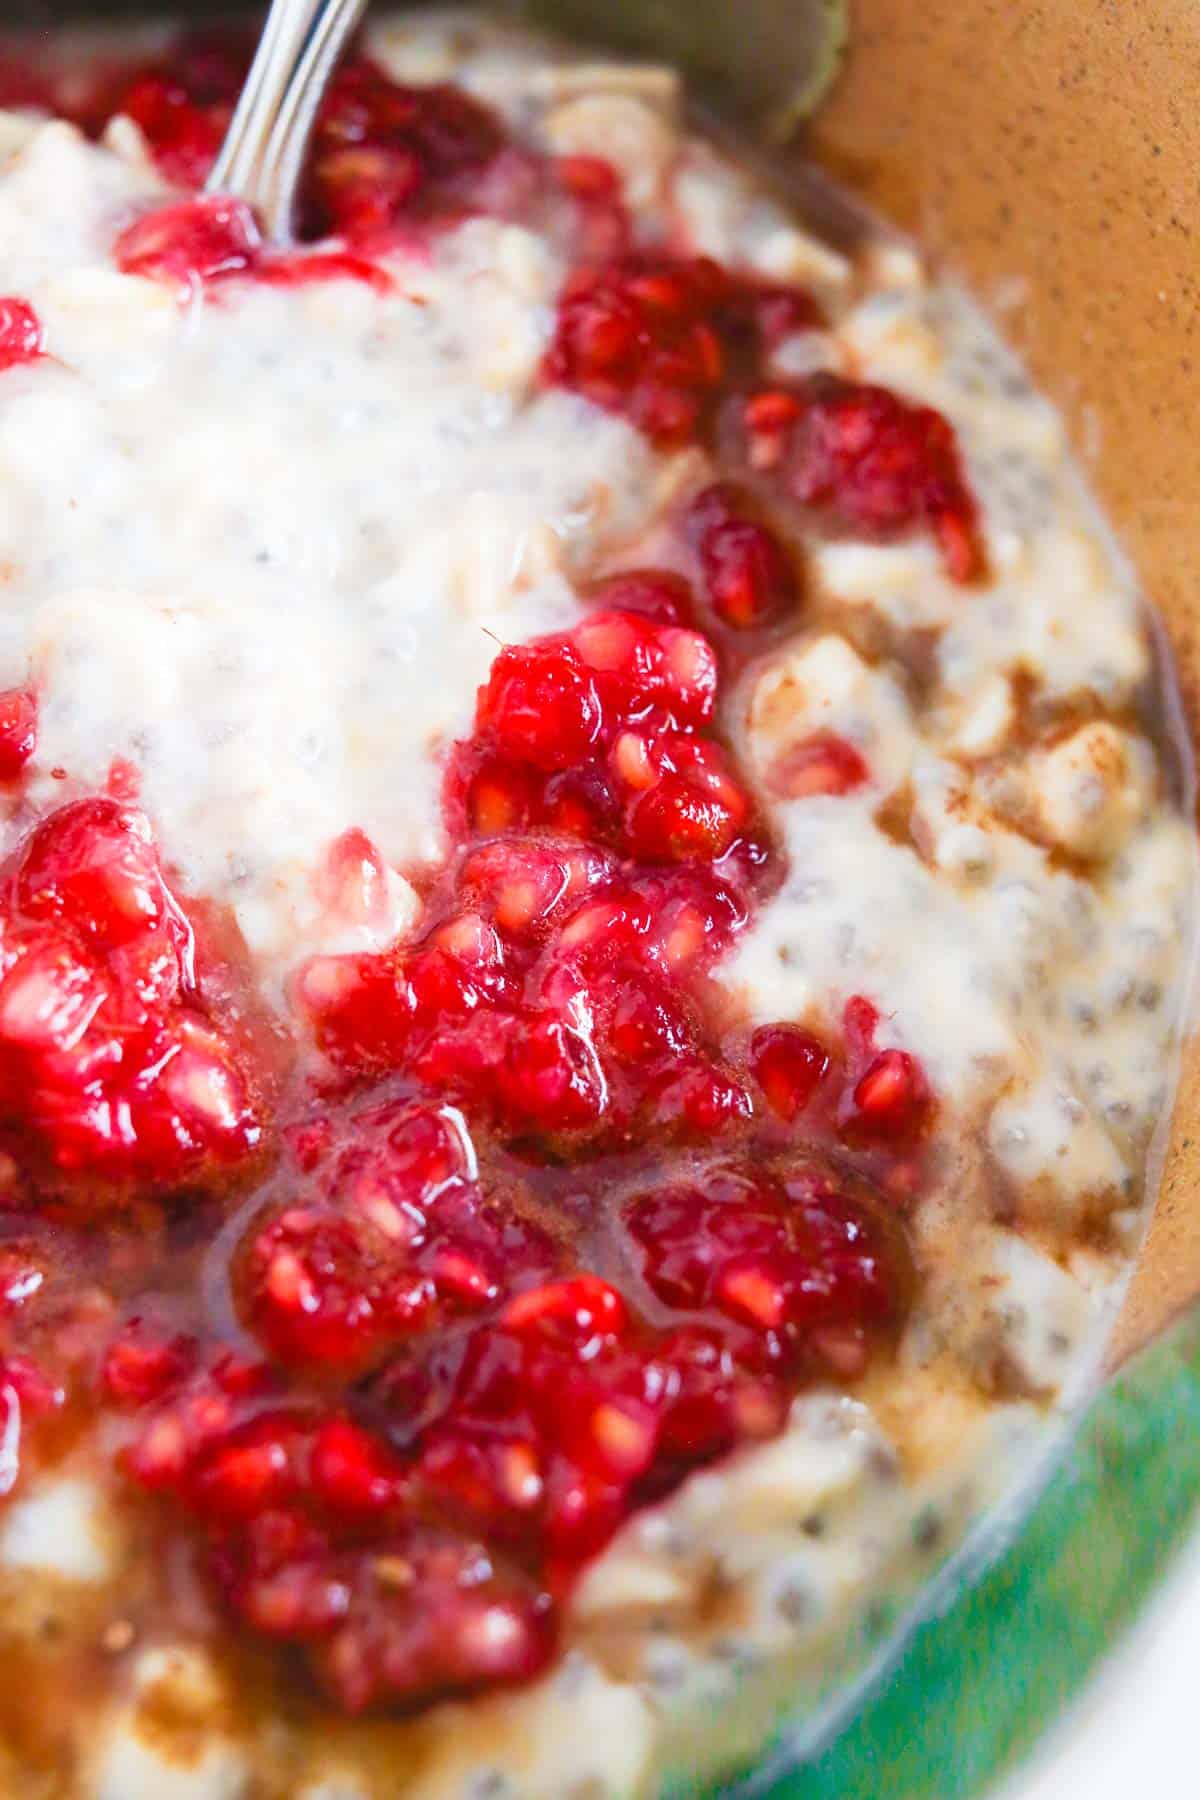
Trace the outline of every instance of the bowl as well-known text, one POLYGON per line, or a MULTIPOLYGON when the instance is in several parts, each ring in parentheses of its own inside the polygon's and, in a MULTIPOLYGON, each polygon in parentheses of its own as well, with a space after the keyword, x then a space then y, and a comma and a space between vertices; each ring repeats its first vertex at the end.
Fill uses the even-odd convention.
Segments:
MULTIPOLYGON (((584 37, 666 55, 687 67, 708 103, 767 142, 784 178, 812 157, 851 195, 917 238, 943 268, 962 278, 1062 411, 1093 486, 1167 631, 1193 743, 1200 728, 1200 447, 1186 399, 1200 367, 1194 204, 1200 121, 1182 77, 1200 49, 1200 26, 1189 0, 1129 0, 1122 8, 1012 7, 996 0, 851 0, 848 16, 829 0, 742 0, 731 9, 714 0, 534 0, 511 9, 584 37)), ((1179 1523, 1200 1494, 1200 1458, 1163 1458, 1163 1429, 1200 1426, 1200 1360, 1193 1334, 1153 1352, 1104 1403, 1075 1457, 1073 1482, 1043 1498, 1013 1578, 994 1574, 938 1626, 889 1703, 855 1728, 862 1767, 854 1769, 854 1743, 785 1790, 797 1800, 849 1800, 870 1792, 890 1737, 940 1732, 943 1759, 956 1740, 949 1696, 929 1698, 930 1679, 958 1686, 964 1651, 978 1664, 978 1637, 1020 1622, 1013 1595, 1040 1595, 1043 1623, 1010 1653, 1025 1695, 1043 1674, 1057 1693, 1051 1598, 1065 1558, 1109 1554, 1113 1578, 1089 1596, 1097 1652, 1162 1558, 1146 1505, 1154 1470, 1158 1517, 1168 1491, 1179 1523), (1116 1554, 1123 1500, 1139 1515, 1137 1569, 1116 1554), (1116 1435, 1125 1462, 1114 1478, 1104 1459, 1116 1435)), ((1110 1348, 1114 1367, 1161 1332, 1200 1294, 1200 1043, 1186 1048, 1179 1095, 1163 1158, 1154 1218, 1110 1348)), ((123 0, 40 0, 21 23, 125 17, 151 11, 201 19, 227 9, 193 0, 167 0, 157 9, 123 0)), ((950 1800, 951 1789, 904 1776, 904 1800, 950 1800)), ((1008 1713, 1011 1739, 1045 1717, 1042 1702, 1008 1713)), ((1089 1658, 1073 1652, 1068 1681, 1078 1680, 1089 1658)), ((798 1743, 786 1737, 781 1755, 794 1761, 798 1743)))

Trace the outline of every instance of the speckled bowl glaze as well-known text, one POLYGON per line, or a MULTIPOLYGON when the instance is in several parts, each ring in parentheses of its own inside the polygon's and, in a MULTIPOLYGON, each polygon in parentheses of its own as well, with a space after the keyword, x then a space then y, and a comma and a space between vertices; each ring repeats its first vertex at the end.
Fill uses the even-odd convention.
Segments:
MULTIPOLYGON (((1136 0, 1087 8, 1046 0, 851 0, 849 18, 830 0, 535 0, 514 9, 578 35, 660 53, 684 64, 716 108, 771 141, 784 172, 796 157, 796 123, 841 51, 838 74, 799 136, 799 150, 965 280, 1063 411, 1096 490, 1165 625, 1179 671, 1192 739, 1200 728, 1200 451, 1191 399, 1200 355, 1197 171, 1200 167, 1200 123, 1189 74, 1200 57, 1200 11, 1191 0, 1136 0)), ((1200 1050, 1194 1038, 1186 1059, 1154 1223, 1112 1347, 1114 1364, 1131 1359, 1094 1408, 1078 1441, 1006 1553, 909 1641, 903 1660, 836 1738, 796 1768, 797 1744, 787 1733, 744 1791, 786 1800, 948 1800, 975 1798, 1031 1742, 1124 1624, 1193 1520, 1200 1484, 1200 1326, 1187 1309, 1200 1290, 1200 1050)), ((227 9, 209 4, 32 0, 21 21, 170 10, 196 17, 227 9)))

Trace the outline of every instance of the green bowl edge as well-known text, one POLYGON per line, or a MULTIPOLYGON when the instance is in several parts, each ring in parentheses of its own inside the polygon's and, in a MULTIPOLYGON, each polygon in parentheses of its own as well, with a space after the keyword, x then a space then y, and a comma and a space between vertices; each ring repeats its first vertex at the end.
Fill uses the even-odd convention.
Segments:
POLYGON ((1094 1401, 1069 1452, 1013 1544, 941 1613, 925 1622, 848 1727, 815 1759, 758 1792, 763 1800, 973 1800, 1024 1757, 1141 1609, 1193 1522, 1200 1497, 1200 1317, 1197 1310, 1132 1361, 1094 1401))

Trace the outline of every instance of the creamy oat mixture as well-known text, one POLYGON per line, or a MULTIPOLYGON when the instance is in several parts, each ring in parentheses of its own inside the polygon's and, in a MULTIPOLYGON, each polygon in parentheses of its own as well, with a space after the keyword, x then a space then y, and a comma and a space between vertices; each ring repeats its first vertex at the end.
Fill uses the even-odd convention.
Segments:
MULTIPOLYGON (((708 1465, 628 1520, 570 1588, 554 1662, 531 1684, 368 1721, 288 1700, 261 1663, 227 1662, 198 1576, 168 1618, 148 1598, 150 1529, 105 1470, 111 1420, 15 1474, 15 1438, 0 1443, 0 1631, 29 1678, 0 1702, 0 1792, 121 1800, 638 1800, 675 1771, 735 1760, 798 1695, 809 1717, 979 1519, 1045 1456, 1088 1381, 1141 1229, 1154 1132, 1167 1106, 1192 933, 1194 846, 1169 731, 1173 700, 1134 587, 1083 493, 1058 421, 964 299, 926 276, 908 248, 873 240, 848 259, 814 241, 724 155, 688 132, 669 72, 577 61, 478 23, 376 24, 369 50, 398 82, 458 82, 541 156, 611 162, 639 243, 813 294, 821 316, 776 333, 756 378, 789 387, 822 372, 937 409, 953 427, 978 508, 978 567, 967 581, 941 529, 870 532, 824 518, 806 539, 800 595, 786 619, 729 651, 720 722, 774 843, 779 876, 711 972, 723 1018, 742 1033, 787 1022, 834 1043, 857 996, 870 997, 872 1055, 898 1050, 934 1096, 904 1161, 915 1297, 893 1354, 806 1379, 782 1432, 708 1465)), ((474 214, 372 252, 387 277, 178 285, 112 254, 130 219, 177 196, 127 116, 92 141, 68 122, 0 112, 0 290, 26 301, 41 324, 40 353, 0 372, 0 688, 37 693, 37 750, 7 804, 7 850, 64 801, 130 782, 179 891, 233 914, 248 979, 277 1038, 312 1038, 310 1011, 348 952, 378 953, 421 929, 446 846, 446 759, 469 736, 498 647, 575 629, 588 582, 647 564, 695 580, 695 557, 673 522, 714 481, 715 439, 661 430, 545 374, 576 249, 557 215, 474 214), (331 846, 355 828, 377 858, 370 904, 349 905, 329 874, 331 846)), ((232 1305, 207 1262, 212 1309, 232 1305)), ((749 457, 769 467, 771 430, 749 457)))

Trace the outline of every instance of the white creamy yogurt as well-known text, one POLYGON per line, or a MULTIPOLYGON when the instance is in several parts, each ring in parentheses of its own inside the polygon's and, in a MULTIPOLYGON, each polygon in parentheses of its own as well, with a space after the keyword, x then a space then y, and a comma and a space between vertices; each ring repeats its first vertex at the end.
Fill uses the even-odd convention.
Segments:
MULTIPOLYGON (((441 754, 470 726, 475 693, 500 645, 569 624, 576 615, 569 572, 640 527, 654 503, 654 458, 633 430, 563 392, 530 393, 561 272, 544 243, 516 227, 474 220, 440 242, 431 265, 396 259, 394 299, 345 280, 280 291, 244 283, 183 310, 160 284, 116 274, 106 260, 113 229, 146 182, 63 126, 46 125, 0 174, 0 249, 46 326, 49 361, 9 373, 0 392, 0 556, 6 595, 0 619, 0 683, 36 679, 42 708, 37 769, 47 804, 56 796, 55 768, 82 785, 101 785, 114 756, 134 762, 165 853, 189 887, 231 904, 252 949, 270 963, 311 947, 311 877, 329 843, 351 825, 364 829, 394 866, 430 861, 439 854, 441 754), (41 214, 31 197, 65 180, 63 207, 41 214)), ((401 904, 386 936, 412 921, 401 904)))
POLYGON ((29 1493, 23 1493, 6 1508, 0 1527, 0 1566, 45 1572, 83 1583, 99 1583, 112 1575, 112 1566, 105 1542, 99 1494, 88 1480, 73 1477, 42 1480, 29 1493))

